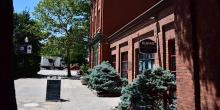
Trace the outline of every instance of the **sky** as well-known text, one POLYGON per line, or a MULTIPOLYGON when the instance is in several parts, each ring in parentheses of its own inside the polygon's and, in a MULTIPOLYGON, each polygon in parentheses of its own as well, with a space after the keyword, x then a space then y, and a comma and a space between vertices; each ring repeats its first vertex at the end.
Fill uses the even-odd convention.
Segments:
POLYGON ((22 10, 26 10, 30 12, 31 14, 34 10, 34 7, 37 6, 37 5, 39 1, 40 0, 13 0, 14 10, 15 12, 19 12, 17 13, 24 11, 22 10))

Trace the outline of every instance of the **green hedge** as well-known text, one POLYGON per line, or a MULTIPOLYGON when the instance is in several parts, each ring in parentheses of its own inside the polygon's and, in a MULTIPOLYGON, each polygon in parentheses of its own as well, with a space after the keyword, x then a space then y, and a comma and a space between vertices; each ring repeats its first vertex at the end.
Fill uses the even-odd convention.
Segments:
POLYGON ((176 108, 175 100, 176 100, 175 94, 176 86, 175 75, 168 71, 160 68, 152 71, 150 70, 145 71, 144 74, 138 75, 138 76, 134 81, 133 83, 128 85, 122 89, 122 92, 121 101, 119 104, 119 110, 128 110, 131 108, 135 110, 172 110, 176 108))

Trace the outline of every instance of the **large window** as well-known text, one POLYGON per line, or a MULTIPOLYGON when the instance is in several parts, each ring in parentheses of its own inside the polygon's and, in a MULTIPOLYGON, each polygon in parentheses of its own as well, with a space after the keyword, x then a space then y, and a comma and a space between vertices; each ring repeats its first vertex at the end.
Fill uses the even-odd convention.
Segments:
POLYGON ((99 43, 98 43, 94 45, 93 48, 93 54, 92 65, 93 67, 97 65, 98 65, 98 58, 99 54, 98 56, 99 50, 98 52, 99 47, 98 49, 99 44, 98 46, 99 43))
POLYGON ((135 76, 136 78, 139 73, 139 49, 135 49, 135 76))
POLYGON ((169 58, 169 70, 173 73, 175 74, 176 72, 176 58, 175 43, 175 39, 172 39, 168 41, 168 50, 169 54, 168 52, 169 58))
MULTIPOLYGON (((168 40, 168 54, 169 66, 169 70, 174 74, 176 74, 176 56, 175 43, 175 39, 170 39, 172 40, 168 40)), ((174 94, 176 97, 176 91, 174 91, 169 94, 174 94)))
POLYGON ((116 67, 116 55, 111 55, 111 64, 115 69, 116 67))
POLYGON ((121 77, 126 78, 128 78, 128 52, 125 52, 121 53, 121 77))
POLYGON ((135 64, 139 66, 135 68, 138 70, 138 74, 140 74, 144 72, 145 70, 149 69, 153 69, 155 64, 154 53, 147 53, 149 54, 143 53, 139 53, 139 51, 136 51, 136 61, 138 62, 135 64))

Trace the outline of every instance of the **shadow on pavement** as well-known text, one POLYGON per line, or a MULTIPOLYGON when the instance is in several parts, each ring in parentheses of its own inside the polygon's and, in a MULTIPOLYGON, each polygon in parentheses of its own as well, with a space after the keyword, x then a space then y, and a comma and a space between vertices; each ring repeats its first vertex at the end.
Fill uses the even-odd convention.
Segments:
POLYGON ((70 102, 70 100, 64 99, 61 99, 57 100, 47 100, 47 102, 70 102))
POLYGON ((70 100, 64 99, 60 99, 60 102, 70 102, 70 100))

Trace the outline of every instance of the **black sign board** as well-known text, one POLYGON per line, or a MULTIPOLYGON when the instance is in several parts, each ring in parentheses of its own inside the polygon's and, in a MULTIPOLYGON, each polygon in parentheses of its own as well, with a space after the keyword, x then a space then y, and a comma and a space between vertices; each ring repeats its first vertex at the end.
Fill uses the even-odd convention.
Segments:
POLYGON ((61 80, 47 80, 47 85, 46 100, 49 101, 56 101, 60 100, 60 96, 61 84, 61 80))
POLYGON ((26 44, 22 44, 24 45, 20 45, 18 49, 17 47, 17 53, 21 54, 25 54, 27 49, 26 50, 27 46, 26 44))
POLYGON ((23 44, 18 47, 20 48, 17 48, 17 53, 20 54, 31 54, 32 52, 32 46, 33 45, 23 44))
POLYGON ((141 53, 156 53, 157 49, 156 41, 155 43, 154 41, 149 39, 146 39, 139 42, 139 48, 141 53))

